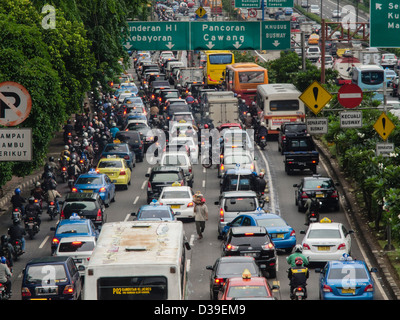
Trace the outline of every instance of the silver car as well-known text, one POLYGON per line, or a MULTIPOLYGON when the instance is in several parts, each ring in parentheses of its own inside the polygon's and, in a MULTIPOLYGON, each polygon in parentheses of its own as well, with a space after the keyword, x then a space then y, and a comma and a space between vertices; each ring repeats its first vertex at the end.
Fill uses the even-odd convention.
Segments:
POLYGON ((234 168, 247 169, 254 171, 255 169, 255 165, 254 161, 257 160, 253 157, 251 152, 241 149, 227 149, 224 154, 219 167, 218 168, 218 177, 222 177, 223 174, 229 169, 236 169, 234 168))

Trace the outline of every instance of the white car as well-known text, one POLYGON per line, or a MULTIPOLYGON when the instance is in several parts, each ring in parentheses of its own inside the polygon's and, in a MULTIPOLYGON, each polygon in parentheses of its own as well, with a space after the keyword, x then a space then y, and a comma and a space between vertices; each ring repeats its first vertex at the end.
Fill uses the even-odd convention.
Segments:
POLYGON ((125 98, 130 97, 135 97, 136 95, 130 91, 127 90, 125 91, 119 95, 118 99, 118 103, 121 104, 124 102, 125 98))
POLYGON ((315 5, 313 3, 310 7, 310 12, 314 14, 318 15, 320 14, 320 10, 319 5, 315 5))
POLYGON ((198 162, 199 148, 197 143, 197 139, 190 137, 185 136, 185 137, 172 137, 169 143, 170 147, 172 145, 180 144, 179 145, 185 144, 189 149, 190 159, 192 163, 197 164, 198 162))
POLYGON ((174 113, 171 119, 172 124, 173 123, 182 121, 182 120, 193 125, 195 125, 195 120, 192 113, 190 112, 178 112, 174 113))
POLYGON ((254 160, 255 160, 250 151, 246 151, 242 149, 226 149, 222 159, 221 164, 218 168, 218 177, 222 177, 225 172, 229 169, 236 169, 234 168, 247 169, 254 171, 255 169, 255 165, 254 160))
MULTIPOLYGON (((86 268, 89 263, 89 260, 96 245, 96 241, 95 237, 89 236, 80 236, 78 237, 65 237, 60 239, 60 242, 55 253, 55 256, 71 256, 73 259, 78 269, 81 264, 86 268)), ((79 271, 81 276, 84 276, 85 271, 79 271)))
POLYGON ((182 168, 184 172, 185 176, 185 178, 189 186, 192 187, 193 185, 193 175, 192 164, 188 155, 182 152, 176 151, 169 151, 162 154, 160 162, 160 166, 178 166, 182 168))
POLYGON ((397 60, 397 58, 395 54, 384 53, 386 54, 382 54, 381 65, 392 65, 396 64, 397 60))
POLYGON ((342 14, 343 13, 339 10, 333 10, 332 15, 333 18, 340 18, 342 14))
POLYGON ((301 234, 305 234, 302 242, 303 250, 303 254, 307 257, 310 262, 323 262, 335 260, 339 260, 343 255, 345 253, 351 255, 351 235, 355 231, 346 229, 342 223, 332 222, 326 217, 321 219, 319 223, 311 223, 307 231, 300 231, 301 234))
MULTIPOLYGON (((325 55, 325 68, 328 69, 332 69, 333 67, 334 62, 334 58, 330 55, 325 55)), ((319 68, 321 68, 321 60, 322 58, 320 57, 317 62, 316 65, 319 68)))
POLYGON ((177 218, 194 218, 194 210, 193 193, 191 187, 187 186, 168 186, 163 188, 163 189, 158 200, 159 203, 165 205, 169 205, 170 207, 177 216, 177 218))
POLYGON ((132 130, 136 130, 138 131, 141 129, 146 131, 151 129, 148 124, 147 121, 148 120, 143 120, 131 119, 133 120, 128 120, 126 125, 124 129, 126 131, 132 130))
POLYGON ((320 56, 321 52, 320 48, 317 46, 311 46, 307 48, 306 54, 306 58, 313 61, 317 61, 320 56))

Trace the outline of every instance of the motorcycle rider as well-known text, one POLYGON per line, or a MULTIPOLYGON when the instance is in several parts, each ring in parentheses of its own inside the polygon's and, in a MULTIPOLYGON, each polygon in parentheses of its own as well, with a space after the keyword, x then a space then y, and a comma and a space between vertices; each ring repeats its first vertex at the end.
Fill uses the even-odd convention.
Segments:
POLYGON ((48 190, 46 195, 48 203, 53 202, 55 203, 57 210, 58 213, 59 211, 59 204, 57 198, 63 196, 54 188, 54 189, 52 188, 48 190))
POLYGON ((54 173, 58 171, 59 170, 59 166, 55 161, 54 157, 52 156, 50 156, 47 163, 45 164, 48 166, 52 168, 52 172, 54 173))
POLYGON ((309 271, 307 267, 303 266, 303 260, 301 257, 297 257, 296 259, 295 257, 295 267, 291 267, 288 272, 288 277, 290 281, 290 297, 292 300, 294 296, 293 293, 294 289, 300 286, 304 289, 304 294, 305 294, 304 298, 308 297, 307 296, 306 290, 307 280, 309 277, 309 271))
POLYGON ((244 124, 246 129, 250 129, 254 127, 255 123, 255 121, 251 114, 252 113, 247 113, 246 118, 244 120, 244 124))
POLYGON ((265 139, 267 139, 268 131, 267 126, 266 128, 266 123, 264 121, 262 122, 261 123, 257 133, 257 142, 260 143, 261 137, 263 137, 264 135, 265 139))
POLYGON ((307 257, 302 254, 303 248, 301 244, 297 244, 294 248, 294 253, 289 256, 286 258, 288 263, 291 267, 295 267, 296 265, 295 261, 297 257, 298 257, 302 258, 303 262, 303 265, 306 266, 309 264, 307 257))
POLYGON ((68 174, 69 177, 74 179, 74 181, 75 181, 77 177, 81 172, 81 171, 77 164, 76 165, 76 160, 73 159, 70 164, 67 170, 68 174))
POLYGON ((44 191, 41 186, 41 184, 38 180, 38 182, 36 182, 34 189, 31 190, 31 196, 32 196, 39 201, 43 201, 44 199, 44 191))
POLYGON ((304 208, 306 208, 305 217, 305 225, 309 225, 309 220, 311 211, 314 210, 318 210, 318 199, 317 201, 315 192, 310 192, 312 193, 308 194, 308 197, 304 205, 304 208))
POLYGON ((194 101, 195 100, 194 97, 193 97, 191 92, 188 92, 186 97, 185 100, 188 104, 192 104, 194 101))
POLYGON ((62 150, 60 154, 60 158, 63 159, 64 157, 65 156, 70 157, 71 153, 70 155, 69 147, 70 146, 66 145, 64 146, 64 150, 62 150))
POLYGON ((25 209, 23 204, 26 202, 25 197, 24 199, 21 195, 21 190, 20 188, 16 188, 14 192, 14 194, 11 198, 11 200, 10 200, 13 206, 13 210, 20 207, 22 215, 26 214, 25 213, 25 209))
POLYGON ((10 242, 14 242, 16 240, 20 241, 22 245, 21 246, 22 253, 25 253, 25 240, 24 235, 26 235, 26 233, 25 229, 21 227, 20 223, 20 219, 15 219, 13 220, 13 224, 8 230, 8 234, 10 237, 10 242))
POLYGON ((35 205, 34 199, 35 201, 34 197, 30 197, 28 200, 29 203, 27 205, 25 209, 26 217, 25 219, 32 217, 34 217, 37 222, 39 228, 40 228, 41 222, 40 216, 41 212, 41 211, 40 207, 36 204, 35 205))
POLYGON ((12 274, 9 268, 6 263, 7 263, 7 260, 3 255, 0 259, 0 283, 2 283, 5 287, 5 291, 6 295, 11 296, 12 291, 11 290, 11 283, 10 279, 12 276, 12 274))
POLYGON ((266 181, 264 177, 265 174, 262 170, 256 177, 256 181, 257 195, 261 197, 262 193, 263 194, 266 187, 266 181))
POLYGON ((112 135, 112 138, 115 139, 117 133, 120 131, 118 127, 117 127, 115 122, 112 123, 112 129, 111 127, 110 131, 112 135))
POLYGON ((9 262, 8 264, 11 269, 13 266, 13 261, 14 249, 10 242, 9 241, 9 237, 8 239, 7 235, 3 235, 2 234, 1 239, 0 256, 4 256, 8 261, 9 262))

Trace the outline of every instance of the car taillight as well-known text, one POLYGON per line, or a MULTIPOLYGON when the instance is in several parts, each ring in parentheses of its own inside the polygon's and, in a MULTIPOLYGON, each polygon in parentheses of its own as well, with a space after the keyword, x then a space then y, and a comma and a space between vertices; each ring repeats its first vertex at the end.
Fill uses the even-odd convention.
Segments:
POLYGON ((282 137, 282 141, 285 141, 286 140, 286 136, 284 134, 282 137))
POLYGON ((192 168, 190 166, 189 171, 189 173, 192 173, 192 168))
POLYGON ((374 290, 373 286, 374 285, 370 284, 366 286, 364 290, 364 292, 373 292, 374 290))
POLYGON ((345 250, 346 248, 346 247, 345 243, 343 243, 338 246, 338 250, 345 250))
POLYGON ((97 221, 102 221, 102 213, 100 208, 97 213, 96 220, 97 221))
POLYGON ((107 188, 103 187, 99 189, 99 192, 104 192, 107 190, 105 189, 107 188))
POLYGON ((272 242, 268 242, 270 243, 267 243, 261 246, 262 249, 265 250, 273 250, 275 248, 272 242))
POLYGON ((327 285, 323 285, 323 290, 322 288, 323 292, 332 292, 332 288, 331 287, 327 285))
POLYGON ((66 285, 64 289, 63 294, 72 294, 74 293, 74 289, 72 285, 66 285))
POLYGON ((150 182, 148 182, 147 190, 150 191, 152 190, 152 187, 150 182))
POLYGON ((74 189, 73 187, 71 191, 74 192, 78 192, 78 189, 74 187, 74 189))
POLYGON ((301 197, 302 198, 308 198, 307 194, 305 193, 307 192, 302 192, 301 197))
POLYGON ((59 239, 55 238, 52 239, 52 244, 57 245, 59 244, 59 239))
POLYGON ((126 171, 123 169, 120 170, 120 175, 126 175, 126 171))
POLYGON ((227 251, 236 251, 240 248, 237 246, 235 246, 231 244, 229 244, 225 247, 227 251))
POLYGON ((222 207, 220 210, 220 221, 223 222, 224 222, 224 211, 222 207))
POLYGON ((21 292, 22 297, 30 297, 31 295, 30 290, 28 288, 24 287, 22 287, 21 292))
POLYGON ((310 250, 310 246, 308 244, 304 243, 303 246, 303 250, 306 249, 306 250, 310 250))
POLYGON ((333 198, 338 198, 338 194, 336 190, 334 191, 333 192, 331 196, 333 198))
POLYGON ((290 236, 295 236, 296 235, 295 230, 292 230, 290 234, 290 236))
POLYGON ((193 202, 189 202, 187 206, 188 207, 193 207, 194 203, 193 205, 193 202))
POLYGON ((125 160, 129 160, 129 155, 125 155, 124 158, 125 160))
POLYGON ((217 285, 223 286, 225 283, 223 278, 217 278, 215 279, 214 280, 214 284, 217 285))
POLYGON ((63 210, 62 210, 60 215, 60 219, 65 219, 65 215, 63 210))

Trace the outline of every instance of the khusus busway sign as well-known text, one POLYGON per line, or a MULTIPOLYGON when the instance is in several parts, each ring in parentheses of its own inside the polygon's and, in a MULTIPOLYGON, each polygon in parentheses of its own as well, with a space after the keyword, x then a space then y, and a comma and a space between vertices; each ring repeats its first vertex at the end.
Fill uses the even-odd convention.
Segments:
POLYGON ((290 49, 290 21, 262 21, 240 22, 235 21, 223 22, 198 22, 194 21, 176 22, 138 22, 128 22, 129 28, 129 35, 123 46, 128 50, 240 50, 283 50, 290 49))

